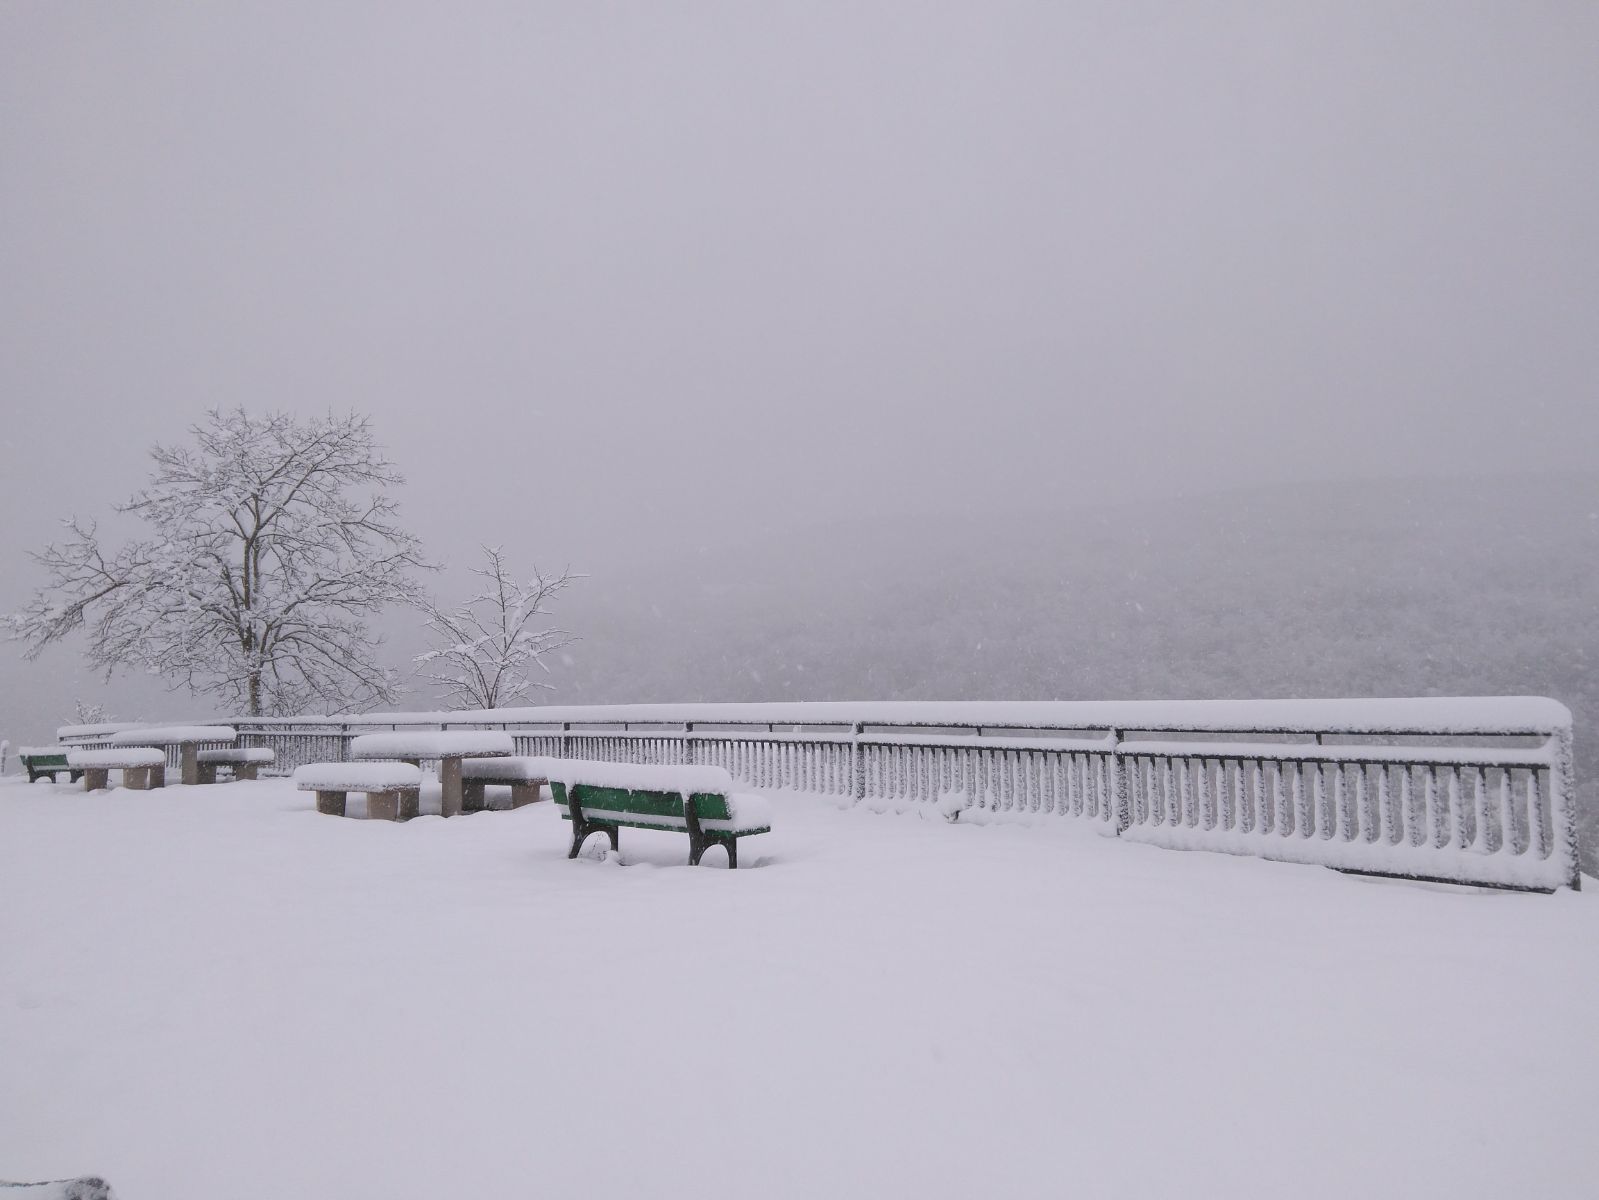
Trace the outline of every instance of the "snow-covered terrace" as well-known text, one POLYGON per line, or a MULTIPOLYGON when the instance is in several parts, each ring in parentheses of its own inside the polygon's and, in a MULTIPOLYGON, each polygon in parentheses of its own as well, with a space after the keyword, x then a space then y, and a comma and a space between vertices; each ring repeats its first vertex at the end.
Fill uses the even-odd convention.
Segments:
POLYGON ((1014 1197, 1455 1197, 1580 1195, 1599 1170, 1589 1094, 1599 1063, 1591 1000, 1599 991, 1599 897, 1588 891, 1539 896, 1373 881, 1254 859, 1167 852, 1090 835, 1085 824, 1036 816, 988 825, 951 824, 923 805, 893 812, 790 794, 740 871, 686 868, 682 836, 627 831, 622 866, 598 857, 568 862, 554 806, 399 825, 318 816, 286 779, 108 794, 6 780, 0 794, 0 1173, 17 1179, 103 1173, 126 1200, 575 1195, 1014 1197))

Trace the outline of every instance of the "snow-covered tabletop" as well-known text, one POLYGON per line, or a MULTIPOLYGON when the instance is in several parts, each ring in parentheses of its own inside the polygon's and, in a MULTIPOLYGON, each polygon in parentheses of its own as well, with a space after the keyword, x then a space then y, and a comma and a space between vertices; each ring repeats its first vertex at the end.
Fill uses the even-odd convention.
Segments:
POLYGON ((492 757, 509 756, 515 751, 511 734, 498 731, 455 730, 451 731, 401 731, 360 735, 353 739, 350 756, 359 760, 384 759, 414 760, 471 757, 492 757))
POLYGON ((461 766, 463 758, 510 757, 514 752, 514 743, 510 734, 498 731, 446 730, 442 731, 402 731, 359 735, 351 743, 351 758, 358 760, 392 759, 415 763, 425 760, 438 760, 441 789, 441 815, 447 817, 462 813, 464 790, 462 784, 461 766))
POLYGON ((174 726, 126 729, 112 734, 107 740, 114 746, 153 746, 186 745, 202 743, 225 743, 237 741, 237 734, 235 728, 224 726, 174 726))

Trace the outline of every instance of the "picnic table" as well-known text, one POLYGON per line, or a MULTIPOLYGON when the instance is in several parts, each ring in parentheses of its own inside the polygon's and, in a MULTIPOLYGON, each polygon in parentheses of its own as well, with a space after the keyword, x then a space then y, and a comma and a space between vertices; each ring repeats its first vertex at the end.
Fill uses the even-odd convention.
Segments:
POLYGON ((114 733, 108 740, 112 747, 179 747, 181 755, 181 783, 191 785, 200 783, 198 748, 200 744, 231 744, 237 741, 237 730, 226 726, 174 726, 127 729, 114 733))
POLYGON ((393 760, 419 767, 423 761, 439 761, 438 777, 442 788, 441 815, 447 817, 463 812, 462 760, 466 758, 487 758, 508 757, 514 754, 514 744, 510 733, 494 731, 401 731, 360 735, 353 739, 350 758, 358 761, 393 760))

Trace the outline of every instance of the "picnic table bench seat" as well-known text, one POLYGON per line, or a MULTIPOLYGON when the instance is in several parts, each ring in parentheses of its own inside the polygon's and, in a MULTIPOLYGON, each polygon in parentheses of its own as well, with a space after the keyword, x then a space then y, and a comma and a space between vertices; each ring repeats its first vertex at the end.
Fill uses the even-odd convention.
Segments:
POLYGON ((575 858, 589 835, 605 832, 613 850, 619 849, 619 831, 621 827, 686 831, 690 840, 690 865, 697 865, 708 847, 719 844, 725 848, 729 869, 737 869, 737 839, 771 831, 770 810, 765 796, 734 793, 731 777, 722 768, 691 766, 646 766, 552 759, 544 760, 555 804, 565 809, 563 816, 573 824, 569 858, 575 858))
POLYGON ((213 784, 217 782, 217 774, 220 767, 229 767, 234 780, 256 780, 260 766, 272 764, 275 760, 275 753, 271 748, 251 747, 232 747, 200 750, 197 755, 197 782, 204 784, 213 784))
POLYGON ((17 752, 19 760, 31 783, 42 777, 48 777, 53 781, 56 773, 67 772, 72 782, 76 782, 83 773, 83 769, 70 767, 68 760, 69 747, 58 745, 49 747, 22 747, 17 752))
POLYGON ((346 816, 346 794, 351 791, 365 792, 367 801, 367 815, 370 819, 409 820, 417 815, 422 774, 417 765, 398 762, 334 762, 310 764, 296 768, 293 778, 297 790, 315 792, 317 812, 329 815, 346 816))
POLYGON ((481 811, 485 808, 485 789, 488 784, 510 785, 512 809, 539 801, 541 787, 548 782, 548 759, 524 756, 463 759, 461 767, 463 813, 481 811))
POLYGON ((164 750, 154 747, 123 746, 100 749, 70 750, 67 755, 69 766, 83 770, 85 791, 94 791, 108 787, 109 770, 121 769, 124 786, 134 790, 145 790, 162 787, 165 783, 166 756, 164 750))

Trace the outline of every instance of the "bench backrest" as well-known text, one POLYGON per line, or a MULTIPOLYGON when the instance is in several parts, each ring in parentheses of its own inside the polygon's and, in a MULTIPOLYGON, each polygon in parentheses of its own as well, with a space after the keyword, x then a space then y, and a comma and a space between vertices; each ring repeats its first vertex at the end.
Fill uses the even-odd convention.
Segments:
MULTIPOLYGON (((585 784, 572 785, 570 799, 575 799, 581 810, 625 813, 644 818, 685 819, 684 798, 681 792, 607 787, 585 784)), ((697 817, 703 820, 731 820, 727 796, 717 793, 696 792, 691 795, 697 817)), ((569 804, 567 784, 553 779, 550 783, 554 804, 563 807, 569 804)))
POLYGON ((39 753, 24 751, 18 751, 18 758, 26 764, 36 767, 51 766, 58 766, 64 769, 68 766, 66 750, 57 752, 39 753))

